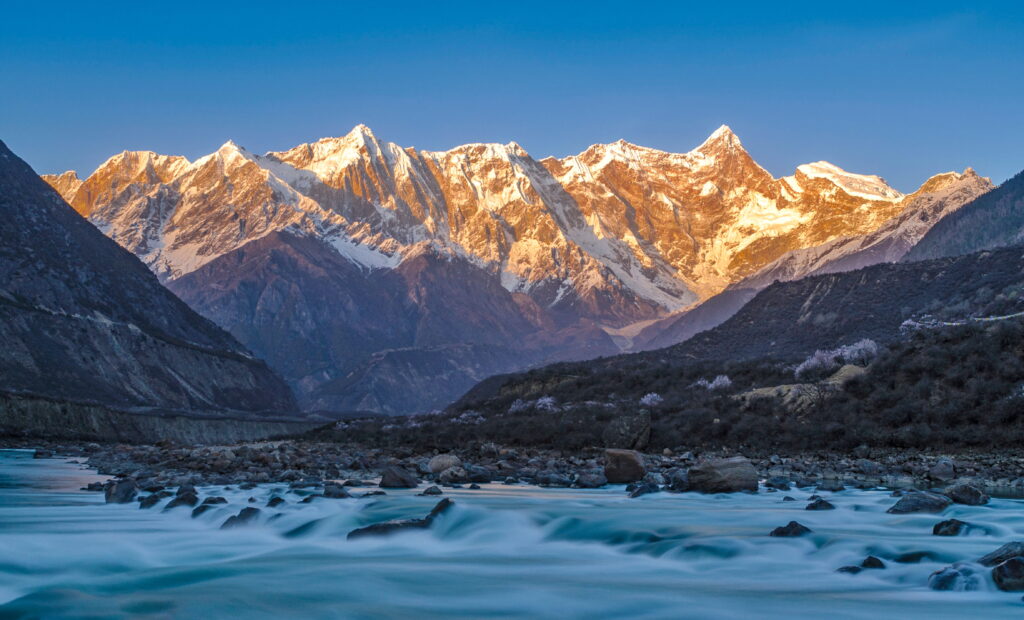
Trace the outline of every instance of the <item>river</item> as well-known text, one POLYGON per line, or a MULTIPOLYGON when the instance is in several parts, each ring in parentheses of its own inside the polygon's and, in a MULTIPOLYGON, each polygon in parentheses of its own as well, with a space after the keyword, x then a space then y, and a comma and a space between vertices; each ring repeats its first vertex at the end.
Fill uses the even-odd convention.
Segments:
POLYGON ((136 504, 105 505, 102 494, 78 490, 101 476, 68 459, 34 459, 29 451, 0 451, 0 618, 713 618, 1019 618, 1024 612, 1020 593, 998 592, 987 574, 979 592, 937 592, 927 588, 928 575, 951 562, 974 559, 1013 539, 1024 539, 1024 501, 1000 498, 983 507, 954 506, 941 515, 889 515, 884 511, 896 501, 888 492, 852 490, 825 494, 836 511, 805 511, 807 491, 718 495, 657 493, 630 500, 619 486, 598 490, 544 489, 520 485, 445 490, 456 504, 429 529, 380 538, 345 539, 351 529, 387 519, 424 516, 438 500, 403 490, 361 499, 318 499, 306 505, 285 485, 262 485, 249 491, 202 486, 199 496, 222 495, 230 502, 194 519, 187 508, 140 510, 136 504), (930 533, 935 522, 952 516, 975 525, 964 537, 937 537, 930 533), (247 527, 221 531, 220 523, 246 506, 262 507, 260 521, 247 527), (803 538, 771 538, 767 532, 794 519, 814 530, 803 538), (858 564, 869 554, 882 558, 887 567, 853 575, 835 572, 841 566, 858 564), (895 563, 893 557, 911 551, 929 551, 932 556, 918 563, 895 563), (264 508, 273 494, 288 501, 277 509, 264 508), (800 501, 782 502, 787 493, 800 501))

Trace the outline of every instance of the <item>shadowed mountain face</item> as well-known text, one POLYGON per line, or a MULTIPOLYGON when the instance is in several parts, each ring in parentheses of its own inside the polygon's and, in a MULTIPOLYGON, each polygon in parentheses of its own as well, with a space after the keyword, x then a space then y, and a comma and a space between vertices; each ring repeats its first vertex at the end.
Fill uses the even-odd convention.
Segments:
POLYGON ((496 377, 473 388, 461 402, 487 408, 489 403, 515 397, 534 398, 547 386, 569 386, 561 398, 570 398, 571 391, 596 401, 608 400, 625 385, 636 395, 655 390, 660 379, 690 365, 708 365, 766 359, 773 365, 798 362, 819 349, 832 349, 868 338, 882 344, 905 340, 905 324, 940 325, 944 322, 973 324, 970 317, 1008 317, 1024 311, 1024 248, 1016 246, 955 257, 908 263, 885 263, 849 272, 813 276, 790 282, 777 282, 763 290, 724 323, 672 347, 578 364, 559 364, 516 375, 496 377), (588 382, 588 377, 615 375, 615 383, 588 382))
MULTIPOLYGON (((938 175, 914 194, 905 196, 876 176, 849 173, 825 161, 802 165, 790 176, 775 178, 757 164, 725 125, 689 153, 668 153, 623 142, 595 145, 575 156, 536 160, 517 144, 471 144, 436 153, 380 141, 366 126, 357 126, 349 134, 259 156, 231 142, 195 161, 147 152, 127 152, 114 156, 83 181, 73 173, 45 177, 77 211, 144 262, 185 301, 229 331, 285 377, 306 409, 361 409, 392 413, 428 410, 458 396, 462 389, 487 376, 557 360, 581 359, 618 352, 606 330, 628 343, 641 325, 693 306, 790 253, 871 233, 914 206, 920 194, 968 175, 938 175)), ((635 341, 660 344, 718 323, 720 313, 703 312, 662 338, 650 332, 635 341)))
POLYGON ((285 383, 226 332, 199 315, 162 286, 146 266, 83 219, 25 163, 0 142, 0 302, 0 392, 55 401, 96 404, 118 409, 172 411, 201 415, 278 415, 295 413, 295 403, 285 383))
POLYGON ((440 408, 485 377, 542 362, 607 355, 618 351, 608 336, 596 327, 554 329, 552 319, 527 296, 509 293, 494 276, 462 258, 440 254, 426 244, 393 269, 368 269, 343 257, 323 241, 283 232, 272 234, 241 247, 168 284, 183 299, 252 347, 300 390, 303 407, 313 410, 361 410, 402 413, 440 408))

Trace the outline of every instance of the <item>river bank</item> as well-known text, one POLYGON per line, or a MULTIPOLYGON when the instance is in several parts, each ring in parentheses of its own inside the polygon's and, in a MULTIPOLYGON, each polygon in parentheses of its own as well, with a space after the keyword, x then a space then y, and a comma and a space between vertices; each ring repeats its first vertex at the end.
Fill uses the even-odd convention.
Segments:
MULTIPOLYGON (((416 452, 405 449, 382 449, 353 444, 291 440, 247 442, 219 446, 135 445, 0 438, 0 448, 37 449, 42 457, 51 454, 76 457, 105 475, 134 479, 140 487, 281 482, 295 484, 323 485, 325 481, 363 481, 379 479, 387 469, 397 469, 420 482, 447 485, 493 482, 519 482, 548 487, 601 487, 607 480, 607 451, 598 448, 568 454, 563 451, 505 447, 490 443, 452 452, 459 466, 438 469, 435 452, 416 452)), ((1016 497, 1024 496, 1024 459, 1011 452, 943 454, 858 448, 853 454, 823 453, 792 455, 745 454, 760 480, 773 482, 771 487, 793 487, 919 489, 942 488, 956 482, 969 482, 993 496, 1016 497)), ((680 481, 685 473, 703 461, 735 456, 732 452, 693 453, 664 451, 660 454, 635 453, 644 471, 638 479, 668 490, 686 490, 680 481)))

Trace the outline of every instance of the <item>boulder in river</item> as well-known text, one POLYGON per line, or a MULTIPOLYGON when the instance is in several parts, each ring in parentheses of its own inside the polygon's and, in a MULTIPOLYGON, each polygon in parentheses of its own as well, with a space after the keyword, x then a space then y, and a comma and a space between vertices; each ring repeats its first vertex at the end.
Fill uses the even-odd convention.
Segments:
POLYGON ((981 585, 981 579, 976 570, 966 563, 957 563, 932 573, 927 583, 930 589, 942 591, 974 591, 979 589, 981 585))
POLYGON ((801 524, 795 521, 790 521, 787 525, 778 527, 771 531, 769 535, 773 537, 797 537, 812 533, 812 530, 801 524))
POLYGON ((379 487, 386 488, 416 488, 419 483, 415 476, 406 470, 396 466, 390 466, 383 471, 379 487))
POLYGON ((942 493, 951 499, 954 503, 966 505, 975 506, 987 504, 989 500, 989 496, 973 485, 965 483, 958 483, 946 488, 942 493))
POLYGON ((688 471, 681 468, 677 468, 669 471, 667 476, 666 485, 668 490, 676 492, 684 492, 690 490, 688 471))
POLYGON ((428 464, 428 468, 431 473, 438 474, 452 467, 461 467, 462 465, 461 459, 457 456, 453 454, 439 454, 430 459, 428 464))
POLYGON ((275 496, 270 499, 267 504, 267 508, 274 508, 281 505, 285 503, 284 499, 278 496, 275 496))
POLYGON ((947 496, 929 492, 915 491, 906 494, 901 497, 898 502, 887 510, 887 513, 896 514, 903 514, 923 512, 930 513, 940 513, 953 503, 947 496))
POLYGON ((629 498, 636 498, 648 494, 660 492, 661 490, 659 486, 645 482, 640 482, 631 489, 629 493, 629 498))
POLYGON ((1018 541, 1014 541, 1005 544, 994 551, 978 559, 977 562, 982 565, 988 567, 994 566, 1014 557, 1024 556, 1024 542, 1018 541))
POLYGON ((222 524, 221 529, 228 529, 245 525, 250 523, 256 519, 261 514, 261 510, 254 507, 246 507, 241 510, 238 515, 231 516, 222 524))
POLYGON ((957 536, 969 525, 965 522, 957 519, 947 519, 936 524, 933 528, 933 535, 940 536, 957 536))
POLYGON ((187 493, 177 495, 164 507, 164 511, 170 510, 177 507, 182 506, 194 507, 199 503, 198 496, 193 492, 185 492, 187 493))
POLYGON ((351 496, 343 486, 335 484, 329 484, 324 486, 323 496, 326 498, 332 498, 336 499, 345 498, 351 498, 351 496))
POLYGON ((604 474, 609 483, 613 484, 634 482, 642 479, 646 472, 645 466, 641 455, 634 450, 618 449, 605 449, 605 465, 604 474))
POLYGON ((374 536, 387 535, 404 530, 429 528, 436 517, 448 510, 454 503, 450 498, 441 499, 426 517, 418 519, 409 519, 393 520, 374 524, 353 530, 348 533, 347 538, 352 539, 368 536, 374 536))
POLYGON ((758 478, 757 473, 750 461, 746 458, 741 456, 722 459, 710 459, 702 461, 690 468, 688 473, 691 490, 707 493, 725 493, 743 491, 757 491, 758 485, 758 478))
POLYGON ((1006 560, 996 566, 992 570, 992 576, 995 583, 1000 590, 1007 591, 1024 591, 1024 557, 1017 556, 1006 560))
POLYGON ((134 479, 126 478, 127 479, 118 480, 108 485, 105 489, 105 503, 129 503, 135 498, 138 488, 134 479))
POLYGON ((826 510, 834 510, 835 506, 826 500, 819 498, 813 501, 806 506, 805 510, 817 511, 826 510))
POLYGON ((435 496, 442 495, 443 491, 439 487, 435 486, 430 486, 419 495, 428 496, 435 496))
POLYGON ((885 569, 886 567, 883 561, 877 557, 872 555, 869 555, 864 559, 860 565, 862 568, 869 569, 885 569))

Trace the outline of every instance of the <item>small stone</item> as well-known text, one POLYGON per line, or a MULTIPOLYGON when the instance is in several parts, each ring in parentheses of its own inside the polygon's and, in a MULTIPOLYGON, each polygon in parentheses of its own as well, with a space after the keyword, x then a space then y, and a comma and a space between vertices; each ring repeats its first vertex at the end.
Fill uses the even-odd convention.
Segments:
POLYGON ((979 576, 971 566, 963 563, 957 563, 932 573, 928 581, 929 588, 940 591, 974 591, 979 589, 981 582, 979 576))
POLYGON ((877 557, 872 555, 868 555, 862 562, 860 566, 866 569, 885 569, 886 567, 883 561, 877 557))
POLYGON ((656 485, 644 482, 636 485, 629 494, 629 498, 636 498, 648 494, 660 492, 661 488, 656 485))
POLYGON ((271 498, 268 502, 266 506, 269 508, 274 508, 286 503, 284 499, 280 497, 276 496, 271 498))
POLYGON ((435 486, 430 486, 419 495, 428 496, 435 496, 442 495, 443 491, 439 487, 435 486))
POLYGON ((829 502, 820 498, 815 500, 806 506, 805 510, 817 511, 824 510, 834 510, 835 506, 829 502))
POLYGON ((812 533, 812 530, 801 524, 795 521, 791 521, 785 526, 780 526, 771 531, 769 535, 773 537, 797 537, 812 533))
POLYGON ((256 519, 261 513, 260 509, 252 507, 246 507, 241 510, 238 515, 232 516, 230 517, 222 524, 221 529, 228 529, 245 525, 250 523, 256 519))
POLYGON ((949 519, 937 523, 933 528, 933 535, 940 536, 958 536, 968 525, 967 523, 957 519, 949 519))

